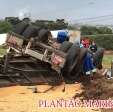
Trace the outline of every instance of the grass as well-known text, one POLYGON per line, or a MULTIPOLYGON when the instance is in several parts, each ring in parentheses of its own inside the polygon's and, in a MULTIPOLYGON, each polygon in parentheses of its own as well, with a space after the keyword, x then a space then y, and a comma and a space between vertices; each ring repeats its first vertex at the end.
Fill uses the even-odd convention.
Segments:
POLYGON ((111 54, 109 55, 104 55, 103 62, 104 69, 105 68, 110 68, 111 66, 111 62, 113 59, 113 55, 111 54))
POLYGON ((6 49, 4 47, 0 47, 0 56, 2 56, 6 54, 6 49))

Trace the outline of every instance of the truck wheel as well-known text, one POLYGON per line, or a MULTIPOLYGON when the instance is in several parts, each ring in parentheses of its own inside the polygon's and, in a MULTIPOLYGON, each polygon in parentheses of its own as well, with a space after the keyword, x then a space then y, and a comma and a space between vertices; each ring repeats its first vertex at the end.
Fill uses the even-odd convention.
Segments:
POLYGON ((13 32, 17 33, 18 34, 23 35, 21 34, 25 31, 24 30, 30 25, 24 22, 20 22, 22 23, 18 23, 13 30, 13 32))
POLYGON ((37 33, 39 29, 39 28, 35 26, 31 26, 30 24, 30 26, 26 28, 26 29, 23 33, 22 35, 26 38, 30 39, 28 38, 32 37, 36 37, 38 34, 37 33))
POLYGON ((47 43, 48 41, 48 37, 50 33, 50 31, 46 29, 41 29, 38 34, 38 40, 44 43, 47 43))
POLYGON ((72 66, 72 68, 69 75, 69 79, 72 80, 77 80, 82 73, 83 75, 84 70, 83 72, 83 64, 84 58, 87 53, 87 49, 83 48, 82 47, 78 53, 78 56, 76 57, 72 66))
POLYGON ((94 63, 96 66, 96 68, 101 69, 102 69, 102 61, 104 53, 104 49, 103 48, 99 48, 95 54, 93 55, 94 63))
POLYGON ((71 47, 73 44, 73 43, 66 41, 64 41, 61 45, 60 50, 66 53, 67 51, 68 53, 68 51, 71 47))
POLYGON ((72 72, 75 67, 76 65, 77 67, 79 57, 80 49, 79 45, 75 44, 73 44, 69 50, 67 54, 66 61, 62 70, 61 70, 64 77, 69 78, 67 79, 72 79, 76 77, 76 73, 73 74, 72 72))

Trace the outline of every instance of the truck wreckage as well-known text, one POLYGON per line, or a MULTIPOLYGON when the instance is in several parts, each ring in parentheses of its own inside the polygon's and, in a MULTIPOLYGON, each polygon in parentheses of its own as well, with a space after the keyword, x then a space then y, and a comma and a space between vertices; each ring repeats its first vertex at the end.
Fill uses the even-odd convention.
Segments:
MULTIPOLYGON (((54 85, 54 84, 58 84, 62 82, 65 82, 65 79, 72 80, 70 81, 74 81, 82 74, 83 76, 83 60, 85 55, 88 51, 84 48, 80 48, 78 44, 74 44, 70 42, 66 41, 65 41, 60 45, 59 49, 53 46, 54 42, 50 37, 50 31, 49 31, 45 29, 39 29, 33 26, 29 26, 25 25, 19 29, 19 25, 14 32, 9 32, 7 35, 6 46, 7 44, 7 53, 4 57, 0 59, 0 77, 3 78, 7 78, 14 84, 32 84, 36 83, 37 84, 48 83, 54 85), (39 30, 37 36, 37 29, 39 30)), ((93 55, 95 64, 97 68, 101 69, 102 67, 102 59, 103 57, 104 49, 100 49, 93 55)))

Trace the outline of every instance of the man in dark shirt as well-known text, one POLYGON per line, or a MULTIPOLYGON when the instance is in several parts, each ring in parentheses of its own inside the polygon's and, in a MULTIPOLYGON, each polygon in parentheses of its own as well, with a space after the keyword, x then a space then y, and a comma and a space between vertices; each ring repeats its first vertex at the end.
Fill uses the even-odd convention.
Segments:
POLYGON ((90 48, 90 49, 94 54, 97 50, 97 46, 95 42, 93 41, 89 48, 90 48))

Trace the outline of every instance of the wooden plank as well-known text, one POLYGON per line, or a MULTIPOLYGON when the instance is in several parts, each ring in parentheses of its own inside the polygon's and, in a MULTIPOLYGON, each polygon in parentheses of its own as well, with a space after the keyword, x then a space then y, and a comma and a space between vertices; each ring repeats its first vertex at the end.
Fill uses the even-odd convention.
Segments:
POLYGON ((20 54, 23 53, 21 51, 13 47, 10 47, 11 49, 20 54))
POLYGON ((30 49, 26 49, 25 54, 27 54, 31 56, 37 58, 35 59, 43 60, 44 55, 30 49))
POLYGON ((36 42, 37 47, 38 46, 41 46, 43 48, 47 49, 47 50, 57 54, 64 58, 66 57, 66 53, 63 52, 52 47, 47 45, 40 42, 36 42))
POLYGON ((13 60, 9 61, 9 63, 33 63, 35 61, 31 60, 13 60))

